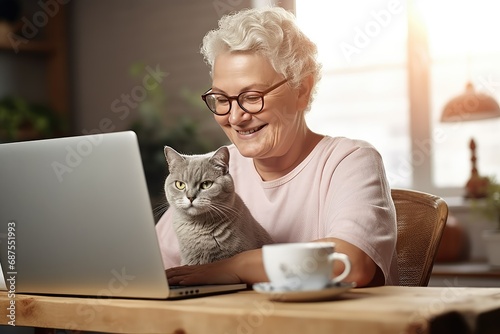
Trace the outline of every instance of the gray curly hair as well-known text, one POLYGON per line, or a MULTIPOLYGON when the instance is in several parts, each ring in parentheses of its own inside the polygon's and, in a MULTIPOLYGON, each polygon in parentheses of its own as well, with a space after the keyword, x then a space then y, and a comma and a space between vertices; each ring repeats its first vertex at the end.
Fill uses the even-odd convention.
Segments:
POLYGON ((310 100, 306 110, 309 110, 315 91, 316 84, 321 79, 321 66, 317 60, 317 47, 297 26, 295 22, 295 16, 281 7, 268 7, 266 8, 256 8, 243 10, 223 17, 219 20, 219 25, 217 29, 208 32, 203 39, 201 51, 206 61, 213 71, 214 62, 217 55, 226 52, 253 52, 261 54, 268 59, 276 72, 289 79, 290 86, 294 88, 298 87, 302 79, 311 74, 314 82, 310 100))

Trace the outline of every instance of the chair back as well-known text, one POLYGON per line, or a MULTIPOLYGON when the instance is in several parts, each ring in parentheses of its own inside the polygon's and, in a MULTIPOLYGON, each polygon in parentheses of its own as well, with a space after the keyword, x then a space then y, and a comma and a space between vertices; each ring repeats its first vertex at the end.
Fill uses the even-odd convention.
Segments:
POLYGON ((395 206, 397 218, 397 256, 400 286, 427 286, 430 278, 434 262, 436 256, 448 215, 448 207, 445 201, 441 198, 437 196, 413 190, 401 189, 392 189, 391 193, 395 206))

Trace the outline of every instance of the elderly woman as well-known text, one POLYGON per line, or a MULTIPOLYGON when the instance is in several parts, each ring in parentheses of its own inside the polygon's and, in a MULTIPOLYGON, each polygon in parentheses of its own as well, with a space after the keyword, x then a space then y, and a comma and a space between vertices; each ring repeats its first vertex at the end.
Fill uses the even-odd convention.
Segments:
MULTIPOLYGON (((217 122, 232 142, 230 168, 238 192, 254 216, 277 242, 332 241, 336 243, 336 251, 347 254, 352 262, 352 269, 345 281, 356 282, 358 286, 398 284, 397 266, 395 254, 396 234, 395 212, 381 157, 374 147, 364 141, 322 135, 309 130, 304 116, 310 108, 315 87, 320 77, 320 66, 316 59, 316 47, 296 26, 293 15, 280 7, 246 10, 221 18, 218 29, 209 32, 203 39, 202 53, 211 67, 212 87, 203 97, 217 122)), ((203 265, 180 267, 178 244, 171 225, 171 216, 168 210, 158 223, 157 229, 169 281, 173 284, 254 283, 268 280, 263 267, 261 249, 251 250, 221 261, 203 265)), ((335 265, 334 272, 340 273, 343 269, 342 264, 335 265)))

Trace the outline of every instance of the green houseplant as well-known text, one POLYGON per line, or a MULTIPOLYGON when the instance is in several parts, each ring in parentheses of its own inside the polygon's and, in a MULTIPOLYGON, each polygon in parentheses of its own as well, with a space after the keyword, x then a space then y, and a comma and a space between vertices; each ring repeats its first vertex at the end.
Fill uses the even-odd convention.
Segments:
MULTIPOLYGON (((160 85, 156 85, 148 90, 146 97, 138 105, 138 117, 131 125, 130 129, 137 134, 142 160, 152 204, 159 215, 166 205, 163 187, 168 171, 164 154, 164 146, 170 146, 182 153, 191 154, 199 154, 211 151, 224 144, 222 140, 202 133, 201 126, 205 121, 211 121, 212 113, 206 112, 204 104, 200 97, 203 92, 194 92, 184 87, 167 95, 165 88, 160 85), (174 98, 182 105, 182 112, 171 110, 174 98)), ((133 64, 129 69, 131 76, 138 79, 142 78, 147 74, 144 63, 139 62, 133 64)))
POLYGON ((500 183, 497 182, 495 177, 488 178, 489 182, 487 189, 487 195, 485 199, 485 204, 483 210, 485 215, 489 218, 495 221, 496 225, 496 230, 500 231, 500 183))
POLYGON ((7 142, 43 138, 47 138, 63 132, 65 129, 65 124, 60 116, 45 104, 36 103, 32 103, 23 98, 15 96, 7 96, 0 99, 0 142, 7 142))
POLYGON ((500 267, 500 183, 497 182, 495 177, 488 177, 488 184, 486 196, 482 201, 475 206, 476 210, 488 219, 495 223, 493 229, 484 230, 482 236, 485 243, 486 251, 488 256, 488 260, 491 266, 500 267))

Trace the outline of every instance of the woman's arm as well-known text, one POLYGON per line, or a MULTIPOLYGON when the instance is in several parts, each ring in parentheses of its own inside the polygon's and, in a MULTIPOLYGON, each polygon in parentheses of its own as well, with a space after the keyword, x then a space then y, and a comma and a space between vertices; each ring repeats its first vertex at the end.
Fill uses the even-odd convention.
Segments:
MULTIPOLYGON (((184 266, 167 269, 166 274, 170 284, 192 285, 199 284, 219 284, 244 283, 250 284, 268 281, 268 279, 264 269, 261 248, 256 250, 246 251, 227 259, 208 264, 191 266, 184 266)), ((381 271, 375 264, 372 259, 357 247, 349 243, 339 239, 331 238, 324 238, 316 241, 331 241, 336 243, 336 251, 347 254, 349 256, 352 266, 351 272, 344 281, 355 282, 360 287, 371 285, 383 285, 385 281, 381 271)), ((343 271, 343 265, 340 263, 334 266, 334 273, 338 275, 343 271)))
POLYGON ((250 284, 268 281, 264 268, 262 258, 262 249, 254 249, 256 250, 245 251, 230 258, 207 264, 175 267, 165 270, 170 284, 190 285, 201 284, 221 284, 244 283, 250 284))
MULTIPOLYGON (((335 238, 326 238, 315 241, 328 241, 336 243, 335 251, 341 253, 348 255, 351 263, 351 271, 344 281, 349 282, 356 282, 357 287, 385 285, 385 280, 384 275, 380 269, 370 257, 359 248, 343 240, 335 238)), ((337 261, 334 266, 334 275, 340 275, 344 269, 342 262, 337 261)))

